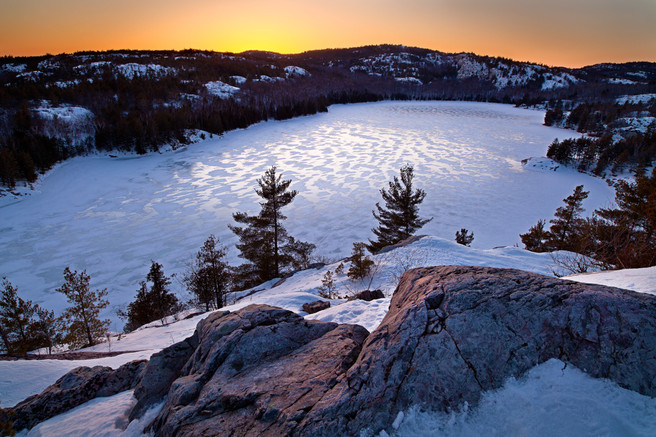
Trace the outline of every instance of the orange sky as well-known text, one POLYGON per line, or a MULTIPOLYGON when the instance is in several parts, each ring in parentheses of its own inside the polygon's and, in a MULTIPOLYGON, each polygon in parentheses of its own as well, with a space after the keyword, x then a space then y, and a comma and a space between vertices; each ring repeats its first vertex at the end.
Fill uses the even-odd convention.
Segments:
POLYGON ((0 55, 33 55, 90 50, 126 49, 182 49, 189 48, 239 52, 252 49, 291 53, 324 48, 351 47, 372 44, 389 43, 423 47, 448 52, 468 52, 561 66, 577 67, 601 62, 656 61, 656 0, 305 0, 111 0, 0 0, 0 55))

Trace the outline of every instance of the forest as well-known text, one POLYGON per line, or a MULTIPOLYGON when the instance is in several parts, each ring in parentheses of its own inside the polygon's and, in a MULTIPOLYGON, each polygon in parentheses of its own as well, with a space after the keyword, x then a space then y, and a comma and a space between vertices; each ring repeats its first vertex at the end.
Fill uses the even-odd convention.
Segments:
MULTIPOLYGON (((0 58, 0 183, 11 189, 20 181, 33 182, 56 163, 73 156, 99 151, 127 151, 141 154, 157 150, 163 146, 178 146, 188 143, 189 133, 198 130, 216 135, 267 120, 280 120, 326 111, 329 105, 395 99, 470 100, 507 103, 526 106, 541 105, 548 109, 545 125, 560 125, 600 136, 614 129, 624 114, 654 115, 654 103, 617 105, 616 98, 625 95, 652 93, 656 91, 656 63, 607 64, 575 70, 549 67, 469 54, 449 54, 422 49, 397 46, 369 46, 352 49, 325 50, 286 55, 266 52, 222 53, 192 50, 178 51, 117 51, 0 58), (87 115, 68 119, 60 113, 74 109, 87 115), (213 92, 212 84, 228 91, 213 92)), ((625 146, 619 146, 619 155, 629 163, 653 159, 653 147, 641 147, 641 152, 624 154, 625 146)), ((597 149, 595 159, 605 159, 597 149)))

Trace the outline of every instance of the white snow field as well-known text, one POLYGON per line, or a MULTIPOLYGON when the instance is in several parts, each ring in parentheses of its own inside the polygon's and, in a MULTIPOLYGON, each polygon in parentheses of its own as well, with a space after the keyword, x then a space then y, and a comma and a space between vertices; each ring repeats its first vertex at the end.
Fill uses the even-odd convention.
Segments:
MULTIPOLYGON (((428 193, 419 213, 434 218, 420 232, 452 240, 456 231, 464 227, 475 233, 473 247, 486 249, 520 243, 519 235, 542 218, 548 219, 577 184, 592 192, 584 204, 588 214, 597 207, 611 205, 615 194, 603 181, 560 166, 555 170, 521 165, 521 159, 544 156, 552 139, 578 135, 574 132, 542 126, 544 112, 516 108, 508 105, 464 102, 382 102, 367 104, 330 106, 328 113, 282 121, 265 122, 171 152, 141 156, 87 156, 66 161, 41 178, 30 195, 17 198, 8 195, 0 199, 0 273, 17 286, 21 296, 60 313, 66 306, 65 298, 54 290, 62 284, 65 266, 90 273, 92 288, 108 288, 111 305, 102 315, 113 319, 112 330, 119 331, 122 325, 114 311, 132 300, 153 259, 163 265, 166 274, 181 273, 208 235, 213 232, 229 249, 230 262, 237 264, 236 237, 227 227, 235 211, 259 212, 256 180, 272 165, 293 182, 291 188, 300 192, 292 204, 285 208, 287 230, 298 239, 316 243, 318 254, 335 260, 350 254, 353 241, 366 241, 376 223, 370 212, 381 199, 379 192, 406 162, 415 166, 415 185, 428 193)), ((185 297, 181 283, 174 283, 178 294, 185 297)))

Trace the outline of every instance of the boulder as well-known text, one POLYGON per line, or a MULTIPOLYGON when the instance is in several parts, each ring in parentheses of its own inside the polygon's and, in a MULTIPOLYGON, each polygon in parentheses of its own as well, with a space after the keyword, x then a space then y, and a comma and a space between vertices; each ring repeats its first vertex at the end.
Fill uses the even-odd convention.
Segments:
POLYGON ((318 300, 313 302, 303 304, 301 310, 309 314, 311 314, 330 308, 330 303, 331 302, 318 300))
POLYGON ((466 403, 475 405, 483 391, 500 388, 507 378, 519 376, 536 365, 553 358, 569 363, 595 377, 609 378, 621 386, 651 396, 656 396, 656 300, 653 296, 608 287, 571 282, 516 270, 479 267, 444 266, 411 270, 403 276, 392 298, 389 311, 379 327, 368 338, 357 361, 344 377, 311 411, 297 428, 302 435, 354 435, 367 428, 375 432, 390 427, 398 413, 413 405, 444 411, 455 409, 466 403))
MULTIPOLYGON (((213 314, 199 323, 194 337, 198 339, 197 346, 170 387, 165 405, 149 430, 159 436, 208 435, 288 435, 322 397, 337 383, 338 379, 355 361, 368 332, 360 326, 306 320, 293 312, 264 305, 251 305, 233 313, 213 314)), ((137 409, 145 411, 141 404, 151 404, 161 398, 160 385, 141 385, 137 409)), ((151 366, 157 366, 152 359, 144 375, 149 375, 151 366)))
POLYGON ((367 289, 357 293, 351 296, 347 299, 348 301, 357 300, 371 301, 376 299, 380 299, 385 297, 383 292, 379 289, 371 290, 367 289))
POLYGON ((135 387, 146 364, 146 359, 127 363, 115 370, 105 366, 85 367, 79 367, 70 371, 41 393, 30 397, 10 409, 16 413, 12 418, 16 430, 33 427, 39 423, 69 410, 97 397, 110 396, 135 387))

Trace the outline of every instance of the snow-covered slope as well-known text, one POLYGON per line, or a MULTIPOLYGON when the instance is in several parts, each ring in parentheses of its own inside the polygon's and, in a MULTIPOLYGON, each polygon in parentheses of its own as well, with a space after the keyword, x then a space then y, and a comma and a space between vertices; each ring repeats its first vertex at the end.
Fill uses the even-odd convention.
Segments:
MULTIPOLYGON (((656 428, 656 400, 625 390, 608 381, 593 379, 580 371, 557 360, 551 360, 535 368, 522 378, 509 380, 502 389, 485 394, 479 406, 450 414, 434 413, 411 409, 400 416, 390 433, 400 436, 421 435, 479 435, 483 432, 498 436, 518 433, 536 435, 583 435, 604 432, 608 435, 647 435, 656 428)), ((387 312, 390 297, 401 273, 410 268, 429 265, 450 264, 470 264, 516 268, 548 274, 552 260, 550 254, 538 254, 515 248, 484 250, 462 246, 437 237, 425 237, 408 245, 374 257, 377 272, 370 286, 382 288, 388 297, 370 302, 333 300, 331 308, 305 317, 313 319, 360 324, 371 330, 375 329, 387 312)), ((0 389, 2 406, 10 406, 31 394, 39 392, 69 370, 79 365, 107 365, 114 368, 133 359, 147 358, 153 353, 192 334, 196 324, 207 314, 201 314, 164 326, 155 322, 113 341, 86 350, 91 351, 139 351, 108 358, 82 361, 0 361, 0 389)), ((133 424, 122 434, 128 411, 134 402, 130 391, 112 397, 97 399, 39 425, 29 435, 67 435, 73 431, 90 435, 140 435, 146 420, 133 424)), ((322 268, 299 272, 281 283, 275 280, 256 288, 261 290, 226 308, 235 310, 251 303, 265 303, 299 312, 302 304, 317 299, 322 276, 329 270, 334 271, 339 263, 335 263, 322 268)), ((586 282, 605 283, 644 292, 656 293, 656 268, 586 274, 586 282)), ((337 294, 344 295, 361 289, 364 285, 349 281, 345 275, 337 275, 337 294)))

